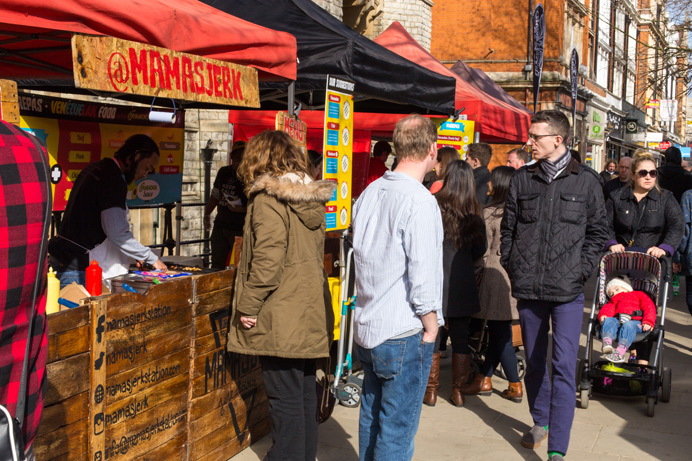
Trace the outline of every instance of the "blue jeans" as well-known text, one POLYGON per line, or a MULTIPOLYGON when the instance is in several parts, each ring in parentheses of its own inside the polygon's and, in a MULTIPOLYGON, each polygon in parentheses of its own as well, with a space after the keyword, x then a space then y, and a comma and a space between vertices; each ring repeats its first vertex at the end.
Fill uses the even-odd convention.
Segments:
POLYGON ((54 269, 56 273, 56 276, 60 282, 60 289, 64 288, 74 282, 83 286, 87 285, 86 284, 85 279, 85 271, 82 271, 70 269, 63 266, 59 266, 54 269))
POLYGON ((359 446, 360 460, 395 461, 411 460, 414 452, 414 438, 418 428, 423 398, 428 380, 435 343, 422 342, 423 332, 408 337, 388 340, 372 349, 358 348, 358 354, 365 373, 362 392, 359 427, 359 446))
POLYGON ((606 317, 601 327, 601 333, 603 338, 610 338, 612 341, 616 339, 618 340, 618 346, 623 345, 628 350, 635 338, 637 333, 642 331, 641 321, 633 320, 628 321, 623 324, 620 323, 619 318, 615 317, 606 317))
POLYGON ((584 295, 580 294, 575 300, 565 303, 543 301, 521 300, 517 302, 527 363, 525 382, 527 398, 534 423, 540 426, 549 426, 548 451, 567 452, 576 403, 575 376, 584 305, 584 295), (548 374, 547 359, 549 332, 552 329, 552 375, 548 374))
POLYGON ((489 342, 485 360, 481 370, 484 377, 492 377, 497 366, 500 362, 508 382, 513 383, 519 382, 518 367, 517 359, 513 344, 512 335, 512 320, 500 321, 489 320, 487 323, 489 336, 489 342))

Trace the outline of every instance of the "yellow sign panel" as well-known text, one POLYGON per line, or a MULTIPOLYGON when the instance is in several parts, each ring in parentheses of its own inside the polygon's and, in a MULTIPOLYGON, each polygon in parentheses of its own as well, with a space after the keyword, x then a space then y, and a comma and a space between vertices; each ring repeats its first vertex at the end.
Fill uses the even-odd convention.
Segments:
POLYGON ((70 142, 73 144, 92 144, 91 132, 78 132, 72 131, 74 132, 70 132, 70 142))
POLYGON ((473 143, 475 122, 466 120, 459 120, 435 118, 435 123, 438 128, 438 148, 445 147, 452 147, 458 151, 464 160, 466 159, 466 154, 469 144, 473 143))
POLYGON ((70 162, 77 163, 83 162, 87 163, 91 162, 91 151, 69 151, 68 157, 70 162))
POLYGON ((346 229, 350 226, 351 218, 352 160, 353 144, 353 101, 352 94, 355 86, 354 82, 328 76, 325 107, 324 146, 323 179, 337 182, 337 187, 331 199, 326 205, 326 227, 328 231, 346 229))
POLYGON ((101 36, 88 36, 75 34, 72 38, 73 68, 76 87, 116 92, 245 107, 259 107, 258 75, 256 69, 227 62, 174 51, 141 43, 101 36))

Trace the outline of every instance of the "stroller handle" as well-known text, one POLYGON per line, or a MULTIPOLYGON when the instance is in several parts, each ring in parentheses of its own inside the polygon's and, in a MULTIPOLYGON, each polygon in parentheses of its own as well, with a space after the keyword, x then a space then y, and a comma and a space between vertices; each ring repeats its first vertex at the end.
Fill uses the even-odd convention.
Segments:
MULTIPOLYGON (((672 256, 665 254, 662 257, 657 258, 661 264, 662 268, 662 273, 665 274, 665 281, 670 281, 672 278, 672 256)), ((647 248, 639 247, 627 247, 624 252, 647 254, 647 248)), ((612 252, 608 250, 604 254, 604 255, 619 253, 624 253, 622 252, 612 252)))

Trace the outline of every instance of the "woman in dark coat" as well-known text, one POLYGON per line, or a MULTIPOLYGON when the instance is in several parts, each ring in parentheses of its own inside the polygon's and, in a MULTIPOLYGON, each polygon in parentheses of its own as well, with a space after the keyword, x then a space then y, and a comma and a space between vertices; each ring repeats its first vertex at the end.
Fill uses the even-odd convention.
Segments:
MULTIPOLYGON (((680 206, 670 191, 659 188, 656 180, 657 172, 653 156, 644 150, 637 150, 634 155, 631 170, 631 185, 614 191, 605 203, 610 236, 605 249, 614 252, 625 251, 626 247, 645 248, 647 253, 658 258, 665 255, 672 256, 679 245, 683 235, 684 219, 680 206)), ((640 364, 647 364, 650 351, 643 345, 635 345, 640 364)))
MULTIPOLYGON (((463 406, 464 399, 461 389, 468 379, 471 357, 468 345, 468 330, 471 316, 480 310, 476 276, 482 268, 482 258, 487 248, 486 233, 480 204, 476 201, 473 171, 469 164, 461 160, 457 160, 448 164, 442 189, 435 195, 441 210, 444 231, 443 258, 444 281, 443 286, 443 313, 446 319, 453 350, 452 364, 453 390, 450 399, 455 406, 463 406)), ((436 392, 439 381, 439 345, 437 343, 430 378, 423 403, 434 405, 436 401, 436 392)))

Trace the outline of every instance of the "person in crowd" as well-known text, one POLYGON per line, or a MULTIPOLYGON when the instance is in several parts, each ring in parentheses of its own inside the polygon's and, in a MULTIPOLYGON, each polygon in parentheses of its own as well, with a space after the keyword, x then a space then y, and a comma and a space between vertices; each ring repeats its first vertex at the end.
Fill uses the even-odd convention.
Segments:
POLYGON ((502 397, 520 403, 523 398, 523 391, 518 372, 518 366, 512 338, 512 321, 519 318, 516 306, 516 300, 511 295, 509 278, 500 263, 500 225, 509 191, 510 181, 515 171, 512 167, 498 166, 492 170, 488 193, 492 200, 483 210, 486 228, 488 250, 485 254, 483 273, 479 290, 479 296, 481 311, 473 316, 487 321, 489 336, 488 348, 484 363, 473 382, 463 388, 462 392, 467 395, 472 394, 490 395, 492 391, 491 377, 500 362, 509 383, 508 388, 501 393, 502 397))
POLYGON ((516 148, 509 151, 507 155, 507 160, 506 165, 515 169, 519 169, 520 168, 529 162, 529 157, 528 152, 521 148, 516 148))
POLYGON ((574 149, 570 149, 570 153, 573 159, 577 161, 578 163, 582 163, 582 160, 581 155, 578 151, 574 149))
POLYGON ((618 177, 615 178, 605 183, 603 187, 605 201, 607 200, 612 192, 618 189, 625 187, 630 184, 632 157, 622 156, 618 164, 618 177))
POLYGON ((311 169, 311 174, 313 179, 318 180, 322 180, 323 158, 322 154, 315 150, 307 150, 308 154, 309 166, 311 169))
MULTIPOLYGON (((166 270, 166 266, 149 248, 144 246, 134 238, 128 222, 126 201, 128 186, 133 182, 144 178, 154 172, 159 162, 159 150, 155 141, 147 135, 139 134, 129 137, 111 158, 105 158, 90 164, 81 171, 74 183, 57 235, 50 240, 48 248, 51 256, 51 264, 60 282, 61 288, 74 282, 85 285, 85 271, 89 263, 89 252, 102 245, 117 249, 123 256, 141 263, 148 263, 158 270, 166 270)), ((109 269, 107 260, 99 262, 105 274, 109 269)))
POLYGON ((691 172, 692 170, 692 165, 689 160, 682 160, 681 163, 682 168, 689 172, 691 172))
POLYGON ((219 169, 213 187, 209 201, 206 205, 204 216, 204 226, 207 231, 211 229, 211 214, 218 206, 218 209, 210 239, 212 248, 211 267, 217 269, 224 269, 226 265, 237 236, 242 236, 246 213, 247 199, 244 193, 244 186, 237 176, 237 170, 242 160, 245 148, 245 141, 235 141, 230 156, 231 160, 230 164, 219 169))
POLYGON ((683 193, 681 204, 684 221, 684 229, 681 241, 675 256, 674 271, 680 275, 685 277, 686 295, 686 301, 689 312, 692 316, 692 189, 683 193))
POLYGON ((383 140, 376 143, 373 149, 373 155, 370 160, 369 164, 367 181, 366 186, 384 175, 388 170, 386 163, 388 156, 392 153, 392 149, 389 143, 383 140))
POLYGON ((492 149, 490 145, 485 143, 473 143, 468 146, 467 159, 473 170, 475 180, 476 194, 477 200, 483 207, 488 201, 487 193, 488 189, 488 182, 490 179, 490 173, 488 166, 492 157, 492 149))
POLYGON ((430 188, 430 192, 433 194, 437 193, 442 187, 447 165, 452 161, 461 159, 459 152, 455 149, 451 147, 443 147, 437 150, 437 159, 434 170, 437 180, 433 182, 430 188))
MULTIPOLYGON (((468 380, 471 361, 468 332, 472 314, 477 313, 480 309, 476 279, 476 274, 482 270, 482 258, 487 248, 485 229, 480 206, 475 197, 473 171, 469 164, 461 160, 454 160, 446 168, 443 187, 435 196, 441 210, 444 233, 443 254, 444 281, 443 286, 443 313, 447 322, 448 332, 452 345, 452 393, 449 400, 456 406, 463 406, 464 400, 462 389, 468 380)), ((424 399, 424 404, 435 406, 439 381, 439 344, 442 338, 438 339, 424 399)))
POLYGON ((393 133, 393 142, 399 161, 396 168, 371 184, 358 199, 353 210, 353 243, 355 262, 357 295, 354 319, 354 339, 359 346, 358 355, 364 371, 359 427, 359 460, 410 460, 414 452, 414 439, 419 423, 423 397, 428 379, 438 327, 443 324, 442 309, 442 248, 443 238, 442 221, 437 201, 422 184, 425 174, 432 170, 437 158, 437 131, 433 121, 415 114, 398 121, 393 133), (384 228, 397 230, 383 233, 384 228))
POLYGON ((602 352, 607 360, 614 363, 621 363, 625 361, 625 354, 639 332, 652 330, 655 325, 656 317, 656 306, 649 296, 643 291, 634 291, 629 278, 624 275, 613 277, 606 285, 606 293, 610 301, 602 306, 598 314, 598 320, 601 325, 602 345, 602 352), (616 338, 618 342, 617 347, 613 348, 613 342, 616 338))
POLYGON ((678 203, 680 203, 683 193, 692 188, 692 174, 681 166, 682 157, 681 152, 677 147, 671 146, 664 152, 665 162, 662 166, 658 168, 659 177, 658 181, 660 188, 671 191, 678 203))
POLYGON ((16 417, 19 389, 26 351, 27 341, 30 341, 26 385, 24 417, 20 422, 27 461, 34 461, 33 442, 37 434, 46 392, 46 366, 48 351, 48 344, 45 309, 46 305, 46 274, 48 270, 45 255, 44 239, 48 234, 46 215, 50 213, 50 203, 51 185, 48 178, 50 168, 48 154, 35 137, 13 125, 0 120, 0 220, 0 227, 3 231, 2 252, 0 263, 3 279, 0 288, 0 352, 0 402, 12 416, 16 417), (28 339, 29 319, 33 310, 34 314, 31 335, 28 339), (34 299, 34 289, 38 295, 34 299))
POLYGON ((263 382, 269 402, 271 425, 272 445, 265 459, 315 460, 317 449, 317 401, 315 389, 317 359, 329 356, 334 320, 323 263, 325 230, 325 203, 331 198, 335 185, 332 181, 312 181, 306 157, 299 146, 285 132, 267 130, 253 137, 247 145, 245 155, 238 169, 238 176, 246 186, 248 206, 239 265, 236 276, 227 346, 228 352, 259 356, 263 382))
POLYGON ((583 286, 595 267, 608 234, 603 199, 597 172, 573 160, 565 144, 571 133, 570 123, 562 112, 555 110, 539 111, 532 117, 527 144, 537 162, 516 172, 512 179, 501 225, 501 263, 507 272, 512 284, 512 295, 516 298, 527 361, 525 388, 534 425, 521 439, 523 447, 536 448, 547 438, 550 461, 560 460, 567 452, 576 401, 574 383, 584 304, 583 286), (548 330, 552 330, 552 376, 547 373, 548 330))
POLYGON ((605 168, 600 174, 603 184, 613 179, 617 165, 616 161, 613 159, 609 159, 606 163, 605 168))

